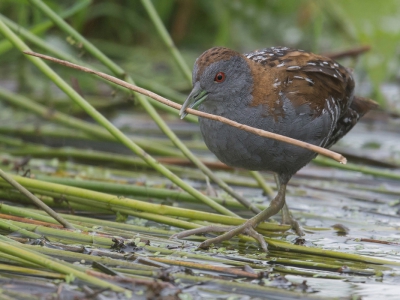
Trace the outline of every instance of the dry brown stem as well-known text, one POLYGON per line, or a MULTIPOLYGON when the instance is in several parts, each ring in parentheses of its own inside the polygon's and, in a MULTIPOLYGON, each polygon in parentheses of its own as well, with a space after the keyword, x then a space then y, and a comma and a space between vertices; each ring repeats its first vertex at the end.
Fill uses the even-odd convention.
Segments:
MULTIPOLYGON (((347 162, 346 158, 340 154, 324 148, 301 141, 274 133, 259 129, 236 122, 221 116, 211 114, 188 108, 187 107, 186 112, 197 116, 215 120, 246 131, 268 138, 270 138, 287 143, 301 147, 333 159, 343 164, 347 162)), ((92 70, 92 69, 75 64, 49 56, 29 51, 24 51, 24 53, 30 55, 54 62, 62 65, 88 73, 96 75, 109 81, 149 97, 173 108, 179 111, 181 107, 180 104, 173 102, 150 91, 128 83, 122 80, 104 73, 92 70)))

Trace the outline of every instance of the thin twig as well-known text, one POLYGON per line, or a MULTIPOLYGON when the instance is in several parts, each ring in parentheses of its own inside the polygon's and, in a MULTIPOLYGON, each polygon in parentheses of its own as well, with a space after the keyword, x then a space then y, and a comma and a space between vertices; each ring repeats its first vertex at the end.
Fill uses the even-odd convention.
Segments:
MULTIPOLYGON (((284 136, 259 129, 239 123, 223 117, 206 113, 193 109, 187 108, 186 112, 195 115, 224 123, 229 125, 252 133, 261 136, 274 139, 310 150, 335 160, 345 165, 347 161, 345 157, 339 154, 327 149, 294 139, 284 136)), ((181 105, 171 101, 152 92, 128 83, 124 81, 104 73, 95 71, 89 68, 84 67, 62 60, 49 56, 29 51, 24 51, 24 53, 57 63, 62 65, 88 73, 93 74, 129 89, 137 92, 178 110, 180 111, 181 105)))
POLYGON ((2 170, 0 168, 0 176, 11 185, 28 198, 40 208, 42 209, 66 228, 71 229, 75 229, 70 223, 60 216, 53 210, 39 199, 31 193, 25 188, 8 175, 2 170))
POLYGON ((325 56, 330 58, 334 60, 346 57, 356 57, 365 52, 369 51, 372 48, 368 45, 364 45, 366 46, 362 46, 343 51, 323 53, 322 56, 325 56))

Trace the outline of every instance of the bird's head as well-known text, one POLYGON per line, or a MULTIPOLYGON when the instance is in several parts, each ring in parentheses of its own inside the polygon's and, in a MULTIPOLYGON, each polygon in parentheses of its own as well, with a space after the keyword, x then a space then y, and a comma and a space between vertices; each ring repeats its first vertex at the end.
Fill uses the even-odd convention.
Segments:
POLYGON ((205 109, 208 105, 227 105, 236 106, 235 101, 241 101, 244 96, 252 86, 250 68, 243 55, 227 48, 220 47, 216 47, 208 50, 201 55, 195 62, 192 77, 193 89, 182 106, 179 114, 182 120, 187 114, 185 111, 188 107, 194 109, 198 107, 202 104, 205 109))

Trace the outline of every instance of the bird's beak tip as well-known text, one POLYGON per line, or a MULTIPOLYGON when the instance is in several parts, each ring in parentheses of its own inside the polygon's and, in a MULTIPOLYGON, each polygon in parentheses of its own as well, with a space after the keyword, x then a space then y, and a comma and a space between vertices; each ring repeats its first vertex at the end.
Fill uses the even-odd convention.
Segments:
POLYGON ((181 108, 178 115, 179 115, 180 119, 184 119, 186 117, 187 113, 186 114, 185 109, 181 108))
POLYGON ((183 104, 179 112, 179 115, 181 119, 185 118, 188 114, 186 111, 187 108, 196 109, 204 100, 207 96, 207 92, 204 90, 202 90, 199 82, 196 82, 193 87, 192 91, 191 92, 183 104))

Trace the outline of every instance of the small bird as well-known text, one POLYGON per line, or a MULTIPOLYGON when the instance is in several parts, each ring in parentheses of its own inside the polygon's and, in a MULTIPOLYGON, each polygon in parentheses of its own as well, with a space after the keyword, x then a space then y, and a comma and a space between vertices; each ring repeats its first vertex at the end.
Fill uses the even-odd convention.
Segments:
MULTIPOLYGON (((284 47, 272 47, 244 54, 222 47, 215 47, 204 52, 195 62, 192 77, 193 89, 180 110, 181 119, 186 116, 186 107, 197 108, 202 111, 221 116, 246 125, 286 136, 326 148, 332 146, 350 130, 366 112, 378 106, 370 99, 354 96, 355 83, 350 71, 331 59, 301 50, 284 47)), ((208 226, 197 229, 185 231, 174 237, 182 237, 197 233, 214 232, 226 232, 221 235, 203 242, 200 247, 205 248, 214 243, 221 242, 241 233, 250 235, 258 241, 263 249, 267 251, 267 246, 262 236, 254 230, 259 223, 283 210, 283 222, 291 225, 299 235, 303 234, 299 225, 291 216, 285 201, 286 185, 292 176, 317 155, 312 151, 272 139, 265 138, 214 120, 199 118, 200 128, 207 147, 224 163, 232 167, 273 172, 277 175, 279 185, 278 194, 266 209, 237 227, 215 226, 208 226)))

